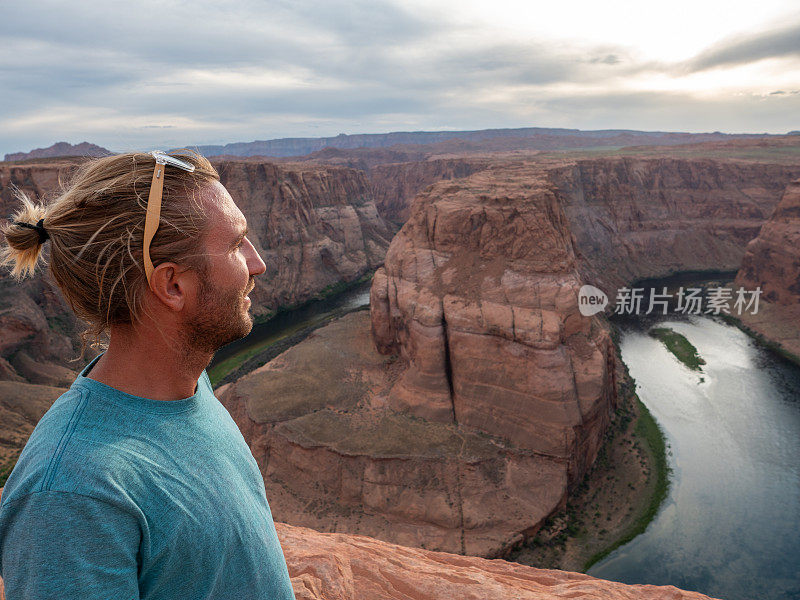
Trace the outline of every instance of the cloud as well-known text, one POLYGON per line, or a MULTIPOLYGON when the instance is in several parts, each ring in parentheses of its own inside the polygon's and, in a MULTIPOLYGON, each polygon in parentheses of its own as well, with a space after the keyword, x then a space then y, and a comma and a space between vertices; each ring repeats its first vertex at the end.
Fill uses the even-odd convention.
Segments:
MULTIPOLYGON (((718 92, 716 113, 688 92, 679 97, 644 90, 642 81, 685 77, 686 64, 642 59, 637 48, 608 40, 601 42, 529 35, 508 36, 484 22, 464 21, 460 12, 425 12, 423 4, 388 0, 195 0, 120 2, 61 2, 54 0, 11 0, 3 5, 0 39, 0 154, 50 144, 58 140, 83 141, 84 137, 113 149, 229 142, 282 137, 419 129, 471 129, 487 127, 543 126, 751 130, 762 125, 746 98, 718 92), (703 118, 692 117, 691 105, 703 118)), ((761 57, 796 54, 797 27, 716 44, 690 62, 696 73, 761 57)), ((741 89, 748 99, 756 93, 767 102, 793 104, 800 80, 787 78, 763 81, 763 89, 741 89)))
POLYGON ((721 67, 725 67, 754 62, 769 58, 800 57, 800 22, 792 25, 778 29, 757 33, 747 36, 738 36, 729 38, 714 45, 699 54, 684 65, 689 72, 696 72, 721 67))

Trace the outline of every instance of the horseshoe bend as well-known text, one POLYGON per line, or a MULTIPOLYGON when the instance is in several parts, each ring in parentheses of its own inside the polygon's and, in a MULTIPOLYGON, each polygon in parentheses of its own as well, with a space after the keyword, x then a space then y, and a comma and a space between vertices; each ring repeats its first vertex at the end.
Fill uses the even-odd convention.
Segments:
POLYGON ((710 160, 603 158, 556 165, 519 161, 498 162, 464 178, 439 182, 416 196, 409 208, 410 216, 389 247, 384 264, 373 276, 369 312, 353 313, 328 325, 259 369, 217 391, 241 427, 262 470, 276 518, 320 530, 362 534, 404 545, 487 557, 502 556, 536 533, 548 516, 563 508, 595 459, 624 390, 625 379, 605 319, 580 315, 576 292, 585 283, 609 291, 635 281, 685 271, 737 270, 747 246, 773 211, 786 185, 800 174, 797 166, 748 164, 710 160))

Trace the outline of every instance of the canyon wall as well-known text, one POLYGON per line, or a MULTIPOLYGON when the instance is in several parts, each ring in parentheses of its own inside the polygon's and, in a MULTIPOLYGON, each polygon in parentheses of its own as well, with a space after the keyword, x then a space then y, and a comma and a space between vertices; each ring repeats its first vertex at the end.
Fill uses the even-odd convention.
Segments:
POLYGON ((408 545, 483 556, 498 556, 534 533, 549 514, 564 506, 570 486, 576 484, 594 460, 615 403, 617 364, 608 331, 601 321, 579 316, 576 293, 581 284, 569 226, 552 186, 537 165, 521 165, 485 170, 465 179, 437 183, 415 199, 412 216, 391 244, 385 267, 376 271, 371 294, 371 316, 355 313, 324 328, 261 368, 218 392, 241 428, 261 468, 276 519, 323 530, 353 532, 408 545))
POLYGON ((576 247, 590 282, 611 294, 619 287, 639 279, 663 277, 680 271, 735 270, 740 266, 746 244, 754 238, 775 207, 787 183, 800 175, 800 165, 763 164, 705 159, 680 159, 604 158, 580 161, 563 167, 548 169, 548 177, 557 188, 556 192, 576 240, 576 247))
POLYGON ((284 166, 262 162, 215 161, 221 180, 247 218, 250 232, 248 236, 265 263, 268 271, 257 279, 253 295, 253 313, 258 316, 282 306, 299 303, 338 283, 352 281, 367 271, 381 264, 391 238, 391 232, 378 212, 371 195, 369 184, 363 172, 348 168, 313 165, 284 166))
MULTIPOLYGON (((302 302, 340 282, 352 281, 382 262, 391 234, 371 199, 369 184, 363 172, 345 168, 310 165, 280 166, 263 162, 216 161, 223 182, 249 221, 249 237, 267 266, 267 272, 256 280, 256 288, 251 294, 254 315, 265 315, 281 306, 302 302)), ((0 467, 13 458, 24 444, 35 420, 59 394, 58 389, 70 386, 78 371, 97 353, 89 348, 86 360, 75 362, 80 354, 79 334, 84 328, 70 310, 49 274, 44 270, 18 284, 4 269, 0 276, 0 381, 4 386, 0 394, 0 467), (23 396, 33 399, 27 409, 20 403, 23 396)), ((16 186, 34 198, 53 199, 81 161, 61 159, 20 165, 0 164, 0 215, 10 215, 18 206, 11 189, 16 186)), ((44 246, 45 257, 49 252, 49 243, 44 246)))
MULTIPOLYGON (((265 162, 215 161, 222 180, 248 219, 251 240, 267 265, 267 272, 256 280, 256 288, 251 295, 254 316, 265 315, 282 306, 300 303, 341 282, 351 281, 382 263, 391 234, 371 198, 369 184, 363 172, 346 168, 309 165, 280 166, 265 162)), ((78 347, 78 333, 83 329, 66 305, 49 275, 42 272, 18 285, 5 271, 0 274, 0 378, 61 385, 74 378, 76 365, 68 363, 78 347)), ((11 191, 15 186, 33 197, 52 200, 80 162, 76 159, 60 159, 17 165, 0 163, 0 208, 6 216, 18 207, 11 191)), ((50 246, 45 244, 45 257, 50 246)))
POLYGON ((800 303, 800 180, 795 180, 788 185, 779 203, 756 237, 748 244, 737 279, 737 283, 749 289, 760 287, 762 291, 762 299, 774 304, 789 305, 800 303))
POLYGON ((453 158, 377 165, 368 170, 373 195, 379 212, 384 219, 398 227, 408 220, 411 201, 422 190, 437 181, 455 179, 468 176, 488 166, 488 160, 453 158))
MULTIPOLYGON (((49 275, 39 272, 36 276, 17 283, 4 267, 0 272, 0 380, 15 381, 54 386, 67 386, 74 380, 76 364, 68 361, 76 357, 79 346, 78 335, 82 328, 49 275)), ((0 215, 5 218, 18 208, 18 202, 14 196, 14 188, 20 189, 31 198, 49 202, 56 197, 63 183, 68 182, 81 160, 65 158, 17 165, 0 163, 0 215)), ((12 418, 0 408, 0 417, 12 418)), ((45 256, 50 252, 45 243, 45 256)))
POLYGON ((758 313, 747 311, 741 316, 742 322, 756 333, 763 336, 790 355, 795 361, 800 362, 800 180, 795 180, 788 185, 782 198, 767 222, 762 227, 757 237, 748 244, 735 284, 751 290, 760 288, 761 293, 758 313))

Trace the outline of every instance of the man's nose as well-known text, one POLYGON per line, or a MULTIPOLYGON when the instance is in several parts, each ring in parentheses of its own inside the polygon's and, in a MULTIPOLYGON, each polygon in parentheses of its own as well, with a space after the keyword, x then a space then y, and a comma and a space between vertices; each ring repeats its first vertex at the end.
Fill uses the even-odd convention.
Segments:
POLYGON ((263 274, 266 270, 266 265, 259 255, 255 248, 249 240, 245 237, 245 241, 248 247, 249 251, 247 259, 247 263, 249 271, 251 277, 263 274))

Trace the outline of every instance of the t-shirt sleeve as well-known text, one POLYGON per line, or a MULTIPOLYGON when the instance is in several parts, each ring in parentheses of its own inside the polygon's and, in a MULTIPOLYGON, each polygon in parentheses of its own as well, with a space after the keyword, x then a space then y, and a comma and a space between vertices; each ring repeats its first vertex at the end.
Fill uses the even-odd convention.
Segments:
POLYGON ((139 599, 137 559, 140 541, 140 528, 134 515, 112 504, 86 496, 64 492, 42 491, 3 504, 0 510, 0 565, 7 598, 17 600, 78 600, 139 599))

